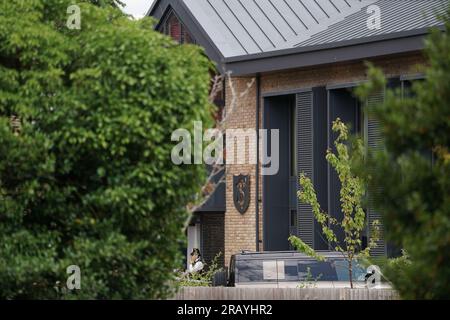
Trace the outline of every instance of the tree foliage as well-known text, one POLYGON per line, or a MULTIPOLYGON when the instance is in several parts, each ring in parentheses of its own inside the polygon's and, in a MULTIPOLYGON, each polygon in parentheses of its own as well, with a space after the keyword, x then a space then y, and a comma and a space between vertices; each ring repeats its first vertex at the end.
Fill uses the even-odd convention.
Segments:
POLYGON ((202 166, 174 166, 171 162, 170 132, 181 127, 190 128, 195 119, 208 125, 212 110, 208 100, 210 62, 196 46, 178 46, 168 38, 154 31, 150 20, 135 22, 125 17, 120 10, 111 6, 96 6, 87 2, 80 3, 82 30, 70 30, 66 28, 68 0, 12 0, 0 2, 0 298, 162 298, 168 293, 172 270, 181 266, 180 246, 184 241, 183 227, 187 218, 185 206, 200 187, 204 178, 202 166), (81 269, 81 291, 66 291, 66 267, 77 264, 81 269))
MULTIPOLYGON (((364 147, 361 139, 355 139, 349 148, 348 144, 349 138, 348 127, 338 118, 333 124, 333 131, 339 133, 335 143, 337 154, 335 154, 330 150, 327 151, 326 159, 337 172, 341 185, 340 196, 341 208, 343 215, 342 221, 339 221, 321 209, 312 181, 303 173, 301 173, 300 182, 301 190, 297 193, 300 201, 310 205, 315 218, 322 228, 322 232, 329 244, 334 250, 343 254, 348 264, 350 284, 353 289, 353 278, 352 273, 354 260, 358 257, 366 257, 370 254, 370 249, 376 245, 377 235, 373 233, 370 244, 366 248, 362 248, 362 233, 366 226, 366 214, 362 205, 365 194, 365 182, 362 178, 355 174, 353 168, 357 162, 361 162, 364 156, 364 147), (343 242, 338 239, 335 232, 336 228, 342 229, 344 236, 343 242)), ((290 236, 290 243, 298 250, 319 260, 323 260, 322 256, 317 254, 313 249, 298 237, 290 236)), ((374 230, 377 230, 377 221, 375 221, 374 230)))
MULTIPOLYGON (((450 113, 450 16, 448 13, 444 18, 446 32, 434 31, 426 42, 426 52, 429 63, 425 80, 415 83, 407 96, 398 90, 388 90, 384 103, 373 108, 372 113, 379 120, 384 140, 384 150, 370 154, 367 169, 370 189, 378 192, 378 196, 373 199, 378 210, 382 213, 387 237, 393 243, 406 250, 411 263, 404 263, 402 268, 388 268, 386 274, 404 298, 417 299, 448 299, 450 292, 450 113)), ((373 92, 385 87, 386 81, 381 71, 372 67, 370 71, 371 81, 360 88, 358 94, 363 99, 373 92)))

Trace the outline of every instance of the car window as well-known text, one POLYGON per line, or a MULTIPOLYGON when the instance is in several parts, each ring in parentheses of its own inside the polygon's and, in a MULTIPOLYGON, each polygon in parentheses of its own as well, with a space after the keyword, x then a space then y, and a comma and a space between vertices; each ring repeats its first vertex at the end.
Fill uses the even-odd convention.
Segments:
MULTIPOLYGON (((344 260, 335 260, 333 262, 336 268, 337 275, 338 277, 338 281, 349 281, 349 269, 348 262, 344 260)), ((352 267, 353 275, 353 280, 356 281, 364 281, 365 279, 366 271, 361 265, 356 262, 355 262, 352 267)))
POLYGON ((237 278, 239 282, 248 282, 263 281, 263 269, 262 260, 238 260, 236 266, 237 278))
POLYGON ((299 277, 298 268, 298 264, 296 260, 285 260, 284 263, 284 277, 283 281, 298 281, 299 277))
POLYGON ((322 262, 317 261, 313 260, 298 260, 298 273, 300 281, 337 281, 337 275, 335 267, 333 263, 328 261, 322 262))
MULTIPOLYGON (((295 259, 278 259, 276 260, 233 260, 235 274, 230 274, 235 282, 269 282, 314 281, 349 281, 348 265, 347 261, 340 259, 332 259, 322 262, 312 259, 303 259, 299 260, 295 259)), ((356 281, 363 281, 366 274, 366 270, 362 266, 355 262, 353 269, 353 279, 356 281)))
POLYGON ((238 275, 236 279, 240 282, 277 282, 277 260, 242 260, 238 261, 237 260, 236 271, 238 275))

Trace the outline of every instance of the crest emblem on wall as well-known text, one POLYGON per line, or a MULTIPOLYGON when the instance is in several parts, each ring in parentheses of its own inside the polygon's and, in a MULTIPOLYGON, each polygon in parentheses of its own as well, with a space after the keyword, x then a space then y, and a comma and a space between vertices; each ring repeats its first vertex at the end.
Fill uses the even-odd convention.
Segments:
POLYGON ((242 175, 233 176, 233 194, 234 204, 237 210, 242 214, 243 214, 248 210, 250 202, 250 175, 242 175))

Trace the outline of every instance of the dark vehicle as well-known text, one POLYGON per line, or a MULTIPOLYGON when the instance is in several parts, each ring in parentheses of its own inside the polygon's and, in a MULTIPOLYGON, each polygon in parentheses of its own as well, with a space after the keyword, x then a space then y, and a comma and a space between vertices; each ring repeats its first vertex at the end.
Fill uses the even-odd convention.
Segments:
MULTIPOLYGON (((349 280, 348 263, 342 254, 337 252, 320 252, 318 253, 326 259, 323 262, 298 252, 242 252, 241 254, 233 255, 230 261, 228 286, 242 287, 289 288, 303 287, 320 288, 344 288, 350 286, 349 280)), ((353 267, 354 288, 366 288, 366 282, 367 270, 355 261, 353 267)), ((390 286, 382 285, 387 288, 390 286)), ((380 288, 379 284, 376 288, 380 288)))

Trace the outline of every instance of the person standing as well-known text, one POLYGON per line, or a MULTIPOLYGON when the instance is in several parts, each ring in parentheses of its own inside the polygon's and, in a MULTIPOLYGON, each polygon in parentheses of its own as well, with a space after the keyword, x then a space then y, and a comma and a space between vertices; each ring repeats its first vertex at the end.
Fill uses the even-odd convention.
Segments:
POLYGON ((188 267, 188 273, 197 273, 202 271, 204 267, 204 262, 203 264, 202 259, 200 251, 198 248, 194 248, 191 253, 190 256, 191 256, 190 263, 188 267))

